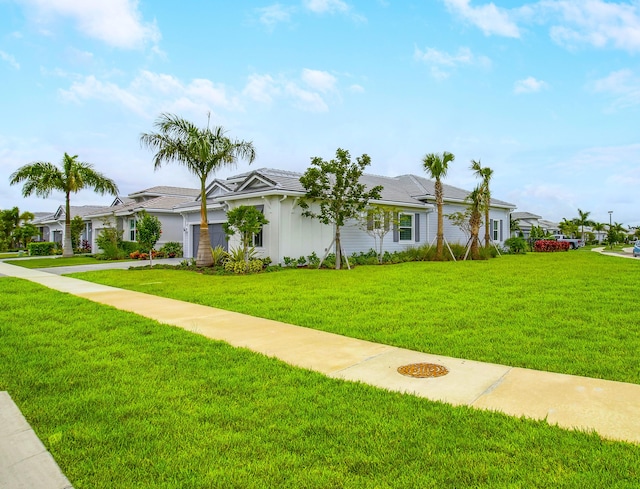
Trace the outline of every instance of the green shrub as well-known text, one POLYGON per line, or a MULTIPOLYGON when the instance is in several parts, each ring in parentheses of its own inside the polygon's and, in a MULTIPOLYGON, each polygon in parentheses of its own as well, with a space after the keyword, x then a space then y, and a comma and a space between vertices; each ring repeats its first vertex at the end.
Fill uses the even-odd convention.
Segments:
POLYGON ((525 253, 527 244, 525 239, 520 237, 514 237, 507 239, 504 243, 507 248, 509 253, 518 254, 525 253))
POLYGON ((165 254, 165 256, 170 258, 177 257, 183 257, 183 248, 181 243, 177 242, 168 242, 163 245, 161 249, 165 254))
POLYGON ((95 256, 97 258, 103 260, 117 260, 126 258, 132 252, 136 251, 137 243, 132 243, 136 246, 126 252, 122 248, 122 232, 113 227, 106 227, 101 230, 96 239, 96 245, 103 251, 95 256))
POLYGON ((52 242, 33 242, 28 245, 29 256, 46 256, 55 255, 56 243, 52 242))

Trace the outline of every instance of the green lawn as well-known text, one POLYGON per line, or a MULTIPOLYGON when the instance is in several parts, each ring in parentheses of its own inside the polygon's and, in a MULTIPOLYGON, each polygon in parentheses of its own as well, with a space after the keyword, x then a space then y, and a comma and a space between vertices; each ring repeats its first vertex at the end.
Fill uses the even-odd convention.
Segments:
POLYGON ((142 270, 89 272, 73 275, 83 279, 222 308, 373 341, 437 354, 523 367, 630 382, 640 384, 640 323, 637 318, 639 261, 605 256, 592 252, 569 252, 548 254, 509 255, 487 261, 450 263, 419 262, 388 266, 361 266, 350 271, 318 270, 292 270, 248 276, 212 276, 177 270, 142 270))
MULTIPOLYGON (((60 256, 24 259, 6 260, 6 263, 31 269, 40 268, 46 268, 78 265, 101 264, 108 263, 104 260, 100 260, 92 256, 80 255, 67 258, 60 256)), ((110 262, 134 261, 129 259, 124 260, 110 260, 110 262)))
MULTIPOLYGON (((13 278, 0 277, 0 391, 7 389, 76 489, 191 488, 466 488, 583 488, 600 487, 635 488, 640 477, 640 446, 602 440, 594 435, 567 431, 545 424, 467 408, 451 406, 329 378, 175 328, 13 278)), ((253 279, 306 281, 312 274, 295 272, 256 277, 207 277, 210 287, 220 278, 243 289, 253 279)), ((326 274, 339 284, 363 271, 326 274)), ((414 266, 401 268, 412 273, 424 269, 414 266)))

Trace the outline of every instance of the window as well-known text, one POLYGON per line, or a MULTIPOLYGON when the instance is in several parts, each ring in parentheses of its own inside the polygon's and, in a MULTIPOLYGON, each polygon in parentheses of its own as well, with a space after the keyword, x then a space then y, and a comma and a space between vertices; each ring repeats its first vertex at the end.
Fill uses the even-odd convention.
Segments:
POLYGON ((494 242, 498 242, 501 241, 502 227, 502 220, 490 220, 490 228, 491 238, 494 242))
MULTIPOLYGON (((254 234, 253 237, 252 242, 254 247, 263 247, 263 228, 262 225, 259 232, 254 234)), ((262 205, 259 205, 255 206, 257 210, 264 214, 264 206, 262 205)))
POLYGON ((367 211, 367 231, 383 231, 390 231, 390 224, 392 221, 392 213, 390 210, 378 209, 371 209, 367 211))
POLYGON ((136 241, 136 220, 137 219, 133 218, 129 220, 129 241, 136 241))
POLYGON ((256 247, 263 247, 263 230, 261 227, 261 230, 257 233, 253 235, 253 246, 256 247))
POLYGON ((399 232, 399 241, 413 241, 413 214, 399 214, 399 224, 398 228, 399 232))

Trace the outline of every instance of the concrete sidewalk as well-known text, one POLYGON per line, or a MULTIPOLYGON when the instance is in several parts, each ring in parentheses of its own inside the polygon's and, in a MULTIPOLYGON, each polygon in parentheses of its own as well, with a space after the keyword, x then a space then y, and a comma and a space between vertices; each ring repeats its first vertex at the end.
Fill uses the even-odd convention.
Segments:
POLYGON ((0 392, 0 489, 72 489, 72 485, 60 470, 55 461, 30 426, 7 392, 0 392))
MULTIPOLYGON (((594 431, 605 438, 640 443, 640 385, 503 366, 412 351, 218 309, 92 283, 40 270, 31 270, 0 262, 0 274, 26 279, 54 289, 134 313, 199 334, 280 359, 292 365, 319 372, 331 377, 361 382, 438 401, 503 412, 509 415, 541 419, 564 428, 594 431), (429 363, 445 366, 449 374, 434 378, 413 378, 398 373, 398 367, 415 363, 429 363)), ((0 446, 9 442, 0 431, 0 446)))

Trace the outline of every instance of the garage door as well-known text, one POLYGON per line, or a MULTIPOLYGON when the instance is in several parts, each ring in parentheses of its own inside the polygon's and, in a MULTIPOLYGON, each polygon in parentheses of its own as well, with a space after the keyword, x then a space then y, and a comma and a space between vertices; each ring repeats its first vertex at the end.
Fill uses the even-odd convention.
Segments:
MULTIPOLYGON (((220 245, 224 250, 228 250, 228 242, 221 224, 208 224, 211 247, 214 248, 220 245)), ((196 225, 192 225, 193 247, 191 256, 196 257, 200 235, 200 224, 196 225)))

